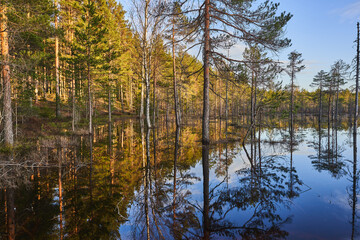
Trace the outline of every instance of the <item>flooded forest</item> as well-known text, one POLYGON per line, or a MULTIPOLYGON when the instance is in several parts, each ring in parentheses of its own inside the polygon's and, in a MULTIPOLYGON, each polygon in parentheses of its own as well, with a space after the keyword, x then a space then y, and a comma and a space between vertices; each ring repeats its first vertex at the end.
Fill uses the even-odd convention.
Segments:
POLYGON ((286 36, 286 27, 293 17, 291 12, 281 11, 279 1, 245 0, 7 0, 0 2, 1 77, 0 91, 0 239, 167 239, 220 239, 360 239, 359 170, 357 159, 359 66, 359 23, 353 27, 358 38, 348 44, 354 46, 354 60, 348 63, 340 59, 311 77, 311 86, 306 86, 298 76, 308 67, 300 49, 292 49, 292 40, 286 36), (279 53, 285 54, 286 59, 279 60, 279 53))

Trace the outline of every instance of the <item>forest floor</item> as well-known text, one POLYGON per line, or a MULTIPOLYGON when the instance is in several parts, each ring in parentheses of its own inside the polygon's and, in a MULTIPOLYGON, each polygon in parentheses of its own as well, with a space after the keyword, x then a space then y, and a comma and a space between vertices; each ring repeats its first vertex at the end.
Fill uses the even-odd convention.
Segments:
MULTIPOLYGON (((88 119, 85 113, 83 114, 80 121, 76 125, 76 130, 74 133, 71 131, 72 127, 72 115, 71 109, 67 106, 61 106, 61 116, 57 118, 56 115, 56 107, 54 102, 41 100, 31 106, 27 105, 22 106, 18 106, 16 113, 14 115, 14 133, 16 139, 21 138, 31 139, 55 135, 69 135, 73 134, 77 135, 83 135, 88 134, 88 119)), ((104 125, 108 123, 108 112, 102 111, 95 109, 93 119, 94 125, 104 125)), ((117 121, 129 118, 137 118, 136 113, 125 112, 123 113, 115 109, 112 113, 112 121, 117 121)))

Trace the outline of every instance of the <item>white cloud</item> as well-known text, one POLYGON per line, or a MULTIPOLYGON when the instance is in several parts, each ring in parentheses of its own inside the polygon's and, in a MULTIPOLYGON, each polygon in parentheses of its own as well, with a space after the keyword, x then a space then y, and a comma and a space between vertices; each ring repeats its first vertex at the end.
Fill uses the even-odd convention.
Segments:
POLYGON ((246 45, 245 44, 237 43, 239 44, 235 44, 230 50, 230 56, 233 58, 238 59, 242 58, 243 53, 246 47, 246 45))
POLYGON ((341 16, 343 20, 359 20, 360 18, 360 1, 358 1, 348 5, 343 8, 334 10, 333 13, 337 14, 341 16))

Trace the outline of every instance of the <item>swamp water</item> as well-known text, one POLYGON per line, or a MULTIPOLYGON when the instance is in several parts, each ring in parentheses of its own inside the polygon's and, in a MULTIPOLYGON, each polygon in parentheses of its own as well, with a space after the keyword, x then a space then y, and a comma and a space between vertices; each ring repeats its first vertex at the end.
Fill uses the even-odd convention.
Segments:
POLYGON ((344 122, 336 129, 326 129, 326 122, 320 132, 315 118, 302 123, 297 123, 292 138, 287 128, 270 122, 254 132, 245 145, 240 142, 248 130, 236 126, 242 124, 229 123, 228 132, 224 121, 211 122, 211 137, 214 143, 207 147, 201 145, 201 121, 193 120, 178 130, 171 124, 160 120, 156 129, 147 130, 141 127, 138 120, 130 119, 97 128, 93 138, 86 136, 55 136, 44 139, 34 139, 27 149, 15 153, 13 162, 0 161, 0 239, 101 239, 322 239, 360 239, 359 198, 359 169, 351 126, 344 122))

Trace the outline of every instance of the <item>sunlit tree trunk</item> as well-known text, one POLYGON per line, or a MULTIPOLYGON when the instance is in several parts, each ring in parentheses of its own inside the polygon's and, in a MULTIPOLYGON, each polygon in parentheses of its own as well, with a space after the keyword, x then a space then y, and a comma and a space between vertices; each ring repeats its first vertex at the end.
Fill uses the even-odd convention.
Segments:
POLYGON ((129 92, 130 96, 129 107, 130 112, 132 112, 133 108, 133 97, 132 82, 132 78, 131 81, 129 77, 129 88, 130 88, 129 92))
POLYGON ((144 83, 141 83, 141 101, 140 108, 140 112, 139 116, 140 114, 140 118, 141 120, 144 116, 144 83))
MULTIPOLYGON (((59 39, 56 33, 55 40, 55 66, 56 84, 56 117, 60 117, 60 82, 59 63, 59 39)), ((56 32, 57 30, 58 30, 58 16, 56 12, 55 14, 55 18, 54 23, 56 32)), ((58 9, 58 1, 56 0, 54 0, 54 4, 56 9, 58 9)))
POLYGON ((209 76, 210 70, 210 0, 205 0, 205 13, 204 46, 204 75, 203 98, 203 110, 202 133, 202 141, 205 145, 206 144, 210 142, 209 129, 210 114, 209 97, 209 90, 210 74, 209 76))
POLYGON ((120 86, 120 94, 121 106, 121 110, 123 114, 125 112, 124 107, 124 96, 123 87, 121 83, 120 86))
POLYGON ((175 15, 173 16, 172 35, 172 55, 173 71, 173 75, 174 93, 175 113, 176 122, 176 126, 179 127, 181 122, 181 116, 179 106, 178 94, 177 87, 177 83, 176 64, 175 45, 175 15))
POLYGON ((145 0, 144 19, 143 41, 143 47, 142 45, 143 51, 143 71, 145 86, 145 107, 146 123, 148 128, 151 128, 150 111, 150 60, 148 54, 148 41, 147 37, 149 12, 148 13, 150 1, 149 0, 145 0))
MULTIPOLYGON (((156 111, 157 107, 156 100, 157 94, 156 96, 157 81, 157 77, 156 73, 154 73, 154 77, 153 90, 153 124, 155 127, 156 123, 156 111)), ((155 134, 155 131, 154 132, 155 134)))
POLYGON ((3 108, 4 118, 4 136, 5 144, 12 146, 14 142, 13 135, 12 109, 11 102, 12 93, 10 77, 9 53, 9 44, 7 20, 6 11, 7 13, 7 8, 4 3, 1 7, 1 45, 2 49, 1 50, 3 59, 2 72, 4 88, 3 108))

